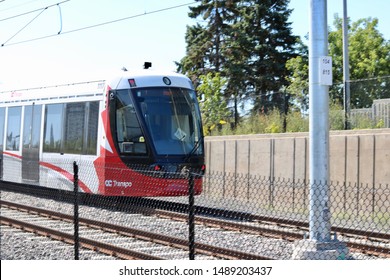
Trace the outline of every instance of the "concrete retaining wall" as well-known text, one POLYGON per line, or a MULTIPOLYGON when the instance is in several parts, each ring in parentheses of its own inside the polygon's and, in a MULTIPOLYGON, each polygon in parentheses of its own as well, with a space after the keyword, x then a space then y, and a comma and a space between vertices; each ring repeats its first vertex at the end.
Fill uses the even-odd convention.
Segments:
MULTIPOLYGON (((214 136, 205 138, 207 172, 233 173, 270 178, 279 178, 295 182, 301 181, 307 182, 309 178, 309 142, 308 133, 286 133, 284 134, 273 134, 230 136, 214 136)), ((335 182, 353 184, 368 184, 372 185, 383 184, 390 184, 390 129, 377 129, 373 130, 330 131, 330 181, 335 182)))

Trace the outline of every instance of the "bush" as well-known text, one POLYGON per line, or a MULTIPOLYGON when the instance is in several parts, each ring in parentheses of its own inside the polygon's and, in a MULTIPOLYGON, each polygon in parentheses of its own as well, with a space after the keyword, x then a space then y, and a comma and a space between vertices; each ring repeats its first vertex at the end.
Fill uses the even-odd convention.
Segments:
MULTIPOLYGON (((254 134, 277 133, 283 133, 283 122, 286 117, 286 132, 309 132, 309 117, 298 111, 291 111, 285 116, 276 109, 266 114, 259 114, 244 118, 243 117, 238 125, 234 130, 229 124, 222 125, 219 129, 212 130, 211 135, 237 135, 254 134)), ((329 122, 330 130, 344 130, 344 113, 340 105, 335 104, 331 104, 329 110, 329 122)), ((374 121, 367 116, 354 116, 351 120, 351 129, 364 129, 381 128, 385 126, 383 120, 374 121)))

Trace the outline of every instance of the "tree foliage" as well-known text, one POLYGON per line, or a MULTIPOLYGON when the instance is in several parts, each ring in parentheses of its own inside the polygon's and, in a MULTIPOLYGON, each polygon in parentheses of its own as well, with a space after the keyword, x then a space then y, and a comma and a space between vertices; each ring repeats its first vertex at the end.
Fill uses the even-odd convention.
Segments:
POLYGON ((237 125, 239 117, 240 104, 250 101, 253 105, 252 112, 265 111, 275 107, 279 108, 285 105, 283 100, 278 95, 281 89, 287 85, 288 70, 284 67, 287 60, 295 56, 294 47, 298 38, 292 34, 288 18, 291 12, 287 7, 289 0, 198 0, 199 5, 190 9, 189 17, 200 19, 205 23, 188 26, 186 35, 187 51, 186 55, 178 65, 180 71, 190 76, 195 83, 199 84, 199 77, 210 72, 219 73, 226 79, 226 86, 223 91, 223 95, 234 116, 234 121, 237 125))
MULTIPOLYGON (((378 19, 367 18, 358 20, 349 25, 348 29, 350 74, 351 102, 351 108, 366 108, 371 106, 374 99, 390 98, 389 79, 381 79, 381 77, 385 77, 390 75, 390 42, 385 40, 378 30, 378 19)), ((330 31, 328 36, 329 42, 329 54, 332 58, 333 62, 333 85, 329 91, 331 100, 343 105, 343 49, 342 26, 342 19, 336 16, 334 22, 335 31, 330 31)), ((306 108, 307 104, 308 86, 308 75, 304 73, 308 70, 308 64, 307 53, 302 53, 302 55, 288 61, 286 67, 293 73, 289 78, 290 82, 289 89, 296 98, 296 103, 301 105, 302 108, 306 108)))
POLYGON ((200 107, 203 119, 203 123, 205 130, 205 134, 209 135, 214 128, 226 122, 230 116, 230 111, 228 110, 226 102, 222 94, 226 84, 226 79, 221 77, 219 72, 214 74, 210 72, 206 75, 202 75, 199 77, 201 82, 197 89, 198 93, 202 97, 200 101, 200 107))
MULTIPOLYGON (((190 8, 189 17, 199 20, 195 25, 187 26, 186 39, 186 55, 177 63, 179 71, 189 76, 205 97, 202 109, 206 125, 209 130, 222 119, 231 122, 233 129, 238 129, 240 121, 256 120, 259 114, 274 114, 277 110, 284 123, 273 127, 281 127, 281 131, 289 131, 289 122, 303 112, 308 112, 308 76, 309 70, 308 48, 298 37, 293 35, 288 19, 292 10, 288 9, 289 0, 197 0, 198 5, 190 8), (249 113, 242 109, 249 104, 251 108, 249 113)), ((351 108, 362 108, 371 106, 374 99, 390 98, 390 42, 385 40, 378 30, 378 19, 366 18, 349 24, 349 50, 351 93, 351 108)), ((329 89, 331 100, 334 104, 343 104, 343 87, 342 20, 336 16, 334 23, 335 31, 329 31, 329 54, 333 59, 333 86, 329 89)))
MULTIPOLYGON (((349 44, 350 80, 368 80, 374 78, 390 75, 390 42, 386 42, 378 30, 378 20, 374 18, 358 19, 348 26, 349 32, 348 38, 349 44)), ((351 84, 351 107, 360 108, 370 107, 374 99, 390 98, 389 84, 385 85, 379 80, 363 83, 355 84, 351 84)), ((334 22, 336 30, 329 33, 329 52, 333 59, 333 78, 334 84, 340 84, 343 80, 343 63, 342 40, 342 19, 336 16, 334 22)), ((343 97, 343 91, 341 87, 332 87, 330 93, 332 100, 341 101, 343 97)))
POLYGON ((254 105, 253 112, 265 112, 275 107, 281 109, 284 105, 283 100, 280 98, 279 93, 283 87, 287 85, 286 78, 289 73, 285 66, 287 60, 295 56, 295 45, 297 41, 297 37, 292 35, 290 24, 288 20, 291 10, 287 8, 289 1, 283 0, 270 0, 264 1, 244 1, 246 2, 242 11, 243 16, 242 27, 248 41, 247 45, 251 51, 246 61, 248 65, 248 74, 247 72, 248 83, 253 92, 253 101, 254 105))
POLYGON ((294 101, 295 107, 302 111, 307 111, 309 106, 308 101, 308 65, 308 49, 306 45, 299 39, 299 50, 300 55, 290 59, 286 63, 286 67, 291 73, 287 78, 289 84, 287 89, 294 101))

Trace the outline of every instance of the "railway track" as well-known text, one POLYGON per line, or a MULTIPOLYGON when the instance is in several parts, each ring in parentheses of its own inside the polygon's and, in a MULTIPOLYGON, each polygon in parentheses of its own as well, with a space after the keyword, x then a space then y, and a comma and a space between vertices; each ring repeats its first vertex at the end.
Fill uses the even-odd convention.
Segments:
MULTIPOLYGON (((204 207, 196 206, 196 223, 205 227, 221 229, 251 235, 288 241, 289 242, 301 239, 308 233, 308 223, 289 219, 275 218, 257 215, 249 213, 242 213, 235 211, 229 211, 204 207)), ((185 224, 188 220, 188 205, 175 202, 161 201, 156 199, 138 198, 121 198, 99 197, 99 200, 87 196, 81 198, 81 202, 88 205, 93 201, 95 206, 126 213, 127 212, 136 212, 151 216, 156 216, 161 218, 179 221, 185 224), (173 209, 178 212, 167 211, 166 209, 173 209), (96 205, 96 201, 99 201, 99 205, 96 205)), ((358 252, 370 256, 374 256, 382 258, 390 258, 390 234, 381 232, 377 232, 338 227, 332 227, 332 232, 337 235, 339 240, 345 242, 352 252, 358 252)), ((62 192, 60 201, 71 201, 73 196, 62 192)), ((188 246, 188 242, 181 239, 182 246, 188 246)), ((247 256, 250 260, 253 256, 262 257, 255 254, 250 254, 247 256)), ((197 243, 198 253, 201 247, 197 243)), ((239 255, 236 250, 235 255, 239 255)), ((240 255, 240 259, 245 257, 240 255)), ((222 247, 217 250, 221 251, 222 247)), ((169 239, 173 239, 170 235, 169 239)))
MULTIPOLYGON (((116 240, 121 239, 123 243, 132 243, 141 241, 147 242, 149 246, 147 250, 150 250, 150 243, 167 246, 169 252, 164 252, 152 255, 143 253, 108 243, 95 241, 93 238, 80 237, 80 246, 109 255, 124 259, 165 259, 158 255, 171 254, 169 255, 177 254, 178 258, 182 258, 188 254, 186 251, 189 245, 187 240, 181 239, 122 226, 84 218, 80 218, 79 221, 83 236, 94 236, 99 235, 99 239, 116 240), (103 234, 108 236, 102 237, 103 234)), ((73 216, 43 209, 27 206, 5 201, 1 201, 2 212, 1 219, 1 224, 16 227, 28 231, 72 244, 74 240, 73 234, 53 229, 53 227, 59 227, 65 229, 72 230, 68 225, 73 222, 73 216), (45 219, 44 224, 51 224, 51 226, 45 226, 37 225, 37 216, 45 219), (17 219, 8 217, 17 215, 17 219), (27 222, 23 220, 31 220, 34 222, 27 222), (64 226, 64 222, 69 224, 64 226)), ((195 249, 198 257, 202 259, 272 259, 270 258, 233 250, 196 242, 195 249)), ((162 250, 160 246, 153 251, 162 250)))
MULTIPOLYGON (((248 223, 237 222, 205 217, 196 217, 195 219, 198 224, 230 230, 273 238, 278 238, 290 241, 301 240, 303 236, 308 234, 308 224, 300 222, 267 217, 265 220, 260 218, 255 222, 246 222, 248 223)), ((339 240, 345 242, 348 248, 353 251, 365 254, 377 256, 379 257, 390 258, 390 234, 375 232, 369 232, 369 238, 367 235, 367 231, 361 230, 346 229, 339 227, 332 227, 333 233, 337 235, 339 240)), ((186 216, 188 215, 161 210, 157 210, 155 214, 161 217, 178 220, 185 221, 189 218, 186 216)))

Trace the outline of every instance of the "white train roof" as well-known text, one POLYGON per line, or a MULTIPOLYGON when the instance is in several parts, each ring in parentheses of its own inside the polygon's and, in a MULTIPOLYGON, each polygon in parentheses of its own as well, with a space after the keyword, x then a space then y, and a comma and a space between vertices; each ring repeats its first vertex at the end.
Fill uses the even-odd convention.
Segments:
POLYGON ((10 90, 0 92, 0 105, 13 103, 22 104, 35 102, 44 103, 54 103, 61 99, 73 99, 78 100, 83 99, 87 100, 96 99, 96 96, 102 96, 106 90, 107 85, 114 90, 147 87, 155 87, 166 86, 179 87, 193 89, 191 81, 185 76, 177 73, 171 72, 156 71, 149 69, 134 71, 124 71, 120 73, 113 78, 106 80, 64 84, 60 85, 49 86, 10 90))
POLYGON ((13 90, 0 92, 0 105, 7 104, 27 104, 35 102, 44 103, 58 103, 58 100, 69 99, 97 99, 97 96, 102 96, 104 92, 104 81, 93 81, 89 82, 86 82, 40 87, 13 90))
POLYGON ((180 87, 184 88, 193 89, 193 85, 189 78, 181 74, 173 72, 161 71, 157 71, 149 69, 142 69, 144 70, 132 71, 125 71, 112 79, 108 80, 107 84, 112 89, 125 89, 141 87, 156 87, 165 86, 180 87), (132 84, 131 86, 129 80, 132 80, 132 84))

